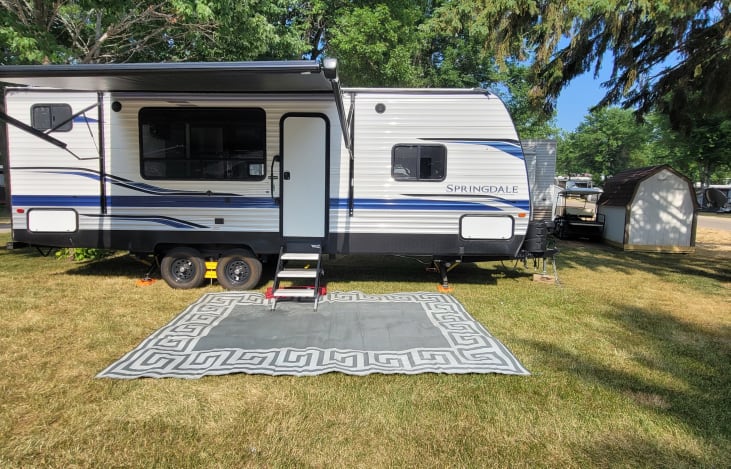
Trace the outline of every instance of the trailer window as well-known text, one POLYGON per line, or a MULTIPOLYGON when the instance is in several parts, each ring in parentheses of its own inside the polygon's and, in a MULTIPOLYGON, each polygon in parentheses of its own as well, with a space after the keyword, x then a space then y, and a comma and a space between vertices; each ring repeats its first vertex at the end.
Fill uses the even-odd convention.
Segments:
POLYGON ((36 104, 31 107, 31 124, 34 129, 41 131, 47 131, 49 130, 61 132, 67 132, 71 130, 73 125, 72 118, 72 109, 70 105, 66 104, 36 104))
POLYGON ((400 144, 393 147, 392 154, 392 176, 395 180, 404 181, 441 181, 445 179, 446 173, 446 147, 439 145, 414 145, 400 144))
POLYGON ((141 168, 142 176, 147 179, 204 180, 262 180, 265 176, 265 112, 261 109, 241 109, 219 108, 215 109, 167 108, 144 108, 139 113, 141 168))

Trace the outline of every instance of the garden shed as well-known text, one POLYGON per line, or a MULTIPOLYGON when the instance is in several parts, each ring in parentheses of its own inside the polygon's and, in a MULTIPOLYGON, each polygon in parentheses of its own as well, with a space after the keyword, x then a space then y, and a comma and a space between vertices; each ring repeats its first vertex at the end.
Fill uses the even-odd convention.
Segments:
POLYGON ((608 244, 627 250, 670 252, 692 252, 695 247, 695 235, 698 207, 691 181, 686 177, 667 165, 659 165, 620 172, 605 182, 604 191, 598 202, 598 213, 603 214, 605 219, 604 239, 608 244))

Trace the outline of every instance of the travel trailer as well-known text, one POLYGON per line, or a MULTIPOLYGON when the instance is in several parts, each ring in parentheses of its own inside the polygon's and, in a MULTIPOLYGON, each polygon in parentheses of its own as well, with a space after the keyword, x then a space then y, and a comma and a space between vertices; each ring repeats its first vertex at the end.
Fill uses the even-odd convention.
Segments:
MULTIPOLYGON (((289 260, 318 264, 323 255, 366 254, 414 256, 434 261, 446 285, 447 266, 463 261, 541 257, 545 248, 546 229, 542 222, 532 223, 529 183, 522 148, 510 116, 500 98, 482 89, 349 89, 340 87, 335 61, 133 64, 0 67, 0 81, 13 84, 5 89, 5 111, 0 118, 8 124, 8 172, 12 207, 12 245, 107 248, 157 256, 163 277, 172 287, 191 288, 203 283, 206 261, 216 262, 216 277, 229 289, 250 289, 260 281, 262 261, 279 261, 276 280, 299 276, 320 277, 319 269, 286 269, 289 260)), ((281 296, 306 296, 311 290, 279 292, 281 296)))

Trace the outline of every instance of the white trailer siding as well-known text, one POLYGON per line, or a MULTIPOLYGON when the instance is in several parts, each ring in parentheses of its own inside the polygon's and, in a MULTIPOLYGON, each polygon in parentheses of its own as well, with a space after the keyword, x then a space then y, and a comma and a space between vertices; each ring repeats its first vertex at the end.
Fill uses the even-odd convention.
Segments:
MULTIPOLYGON (((72 115, 86 108, 91 108, 84 114, 75 118, 70 130, 51 133, 66 143, 69 152, 13 126, 8 126, 8 145, 9 153, 8 164, 12 194, 12 221, 14 229, 26 229, 30 210, 48 210, 47 218, 52 218, 53 210, 60 210, 59 216, 66 220, 65 209, 72 208, 80 213, 78 229, 97 229, 101 190, 98 176, 100 168, 99 149, 99 109, 93 106, 97 103, 97 94, 88 92, 34 91, 16 90, 7 92, 6 113, 29 126, 33 124, 32 114, 35 107, 47 105, 69 105, 72 115)), ((50 229, 45 224, 42 230, 50 229)), ((69 230, 67 225, 63 231, 69 230)))
POLYGON ((13 228, 16 236, 24 239, 29 210, 59 209, 58 213, 34 215, 35 226, 48 230, 58 220, 62 225, 57 233, 75 231, 74 236, 49 236, 37 240, 41 243, 61 242, 79 246, 104 240, 104 247, 147 251, 158 242, 168 246, 180 243, 220 245, 262 243, 259 252, 276 253, 282 238, 279 171, 273 163, 282 150, 281 124, 287 115, 324 116, 329 125, 328 158, 328 253, 370 252, 508 258, 518 254, 530 219, 531 206, 524 158, 518 137, 503 102, 492 95, 476 91, 394 90, 345 90, 346 109, 354 102, 354 140, 353 161, 345 145, 336 104, 330 94, 231 94, 108 92, 103 94, 104 165, 100 167, 98 94, 34 89, 7 91, 8 112, 29 122, 30 110, 36 103, 67 103, 76 111, 89 107, 82 123, 78 117, 71 132, 53 134, 64 141, 77 157, 12 126, 9 139, 14 208, 13 228), (265 174, 261 180, 213 180, 145 179, 142 171, 140 115, 150 109, 262 109, 266 121, 265 174), (393 177, 393 152, 396 145, 422 145, 443 148, 446 155, 445 174, 433 180, 405 181, 393 177), (79 217, 69 217, 68 209, 75 210, 79 217))
MULTIPOLYGON (((47 196, 56 199, 59 207, 70 207, 80 212, 79 229, 134 230, 152 231, 177 229, 246 232, 279 232, 279 208, 273 201, 269 176, 272 158, 279 153, 279 121, 284 114, 293 111, 325 114, 332 124, 338 122, 336 109, 331 99, 308 96, 283 98, 228 96, 218 99, 176 95, 171 96, 128 94, 106 94, 104 98, 106 145, 106 184, 107 216, 99 217, 100 195, 97 108, 89 112, 90 128, 75 123, 72 132, 57 134, 82 160, 78 160, 67 152, 11 126, 9 138, 14 164, 19 167, 13 173, 13 194, 20 208, 33 197, 47 196), (141 109, 154 107, 241 108, 251 107, 265 109, 267 131, 266 154, 266 177, 260 181, 146 180, 140 177, 139 136, 138 116, 141 109), (123 106, 119 112, 110 112, 111 102, 118 102, 123 106), (222 224, 215 224, 216 218, 225 220, 222 224), (218 196, 214 194, 231 194, 235 196, 218 196)), ((69 103, 75 112, 97 102, 96 93, 42 92, 9 92, 10 112, 19 116, 27 116, 26 123, 30 125, 29 109, 36 103, 69 103)), ((339 128, 331 130, 331 169, 334 175, 331 192, 347 198, 347 187, 343 190, 340 174, 340 150, 342 143, 339 128)), ((13 223, 16 228, 25 228, 26 214, 15 213, 13 223)))
MULTIPOLYGON (((155 191, 154 195, 146 194, 134 188, 109 184, 109 193, 123 197, 138 197, 147 202, 144 206, 124 204, 112 204, 112 214, 117 215, 141 215, 156 216, 162 208, 171 217, 184 220, 207 230, 226 232, 261 232, 278 233, 280 229, 279 211, 271 192, 270 172, 273 158, 280 153, 279 127, 281 118, 291 111, 325 114, 332 126, 338 123, 337 112, 331 98, 312 96, 240 96, 202 97, 193 95, 148 96, 116 94, 111 99, 122 103, 122 111, 113 114, 111 122, 111 152, 116 155, 130 155, 123 158, 114 158, 108 162, 108 174, 133 181, 140 181, 138 114, 144 108, 179 107, 214 108, 259 108, 264 110, 266 115, 266 177, 260 181, 243 181, 150 180, 144 181, 145 188, 155 191), (216 224, 215 219, 223 219, 224 223, 216 224), (235 194, 233 196, 214 194, 235 194), (209 191, 214 195, 206 196, 209 191)), ((330 131, 331 171, 339 171, 340 161, 341 135, 337 127, 330 131)), ((126 222, 130 229, 160 229, 153 224, 131 218, 126 222)), ((340 191, 337 183, 332 185, 331 191, 340 191)))
POLYGON ((355 212, 352 218, 343 217, 335 229, 359 233, 457 234, 460 230, 460 219, 466 214, 508 217, 513 221, 514 235, 525 235, 529 212, 528 189, 525 166, 515 130, 503 104, 494 96, 476 93, 451 94, 434 92, 428 94, 361 92, 355 96, 355 212), (445 146, 447 155, 446 174, 441 181, 397 181, 391 176, 393 147, 400 144, 429 144, 445 146), (383 113, 375 110, 380 104, 384 107, 383 113))

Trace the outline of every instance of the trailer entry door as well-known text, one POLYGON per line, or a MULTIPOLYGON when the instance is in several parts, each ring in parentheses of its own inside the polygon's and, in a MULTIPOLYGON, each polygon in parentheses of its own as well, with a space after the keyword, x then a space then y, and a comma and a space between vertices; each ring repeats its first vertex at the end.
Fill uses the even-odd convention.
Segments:
POLYGON ((329 157, 329 123, 324 115, 289 114, 284 116, 281 122, 281 137, 282 225, 282 236, 290 237, 324 238, 326 234, 327 210, 327 168, 329 157))

